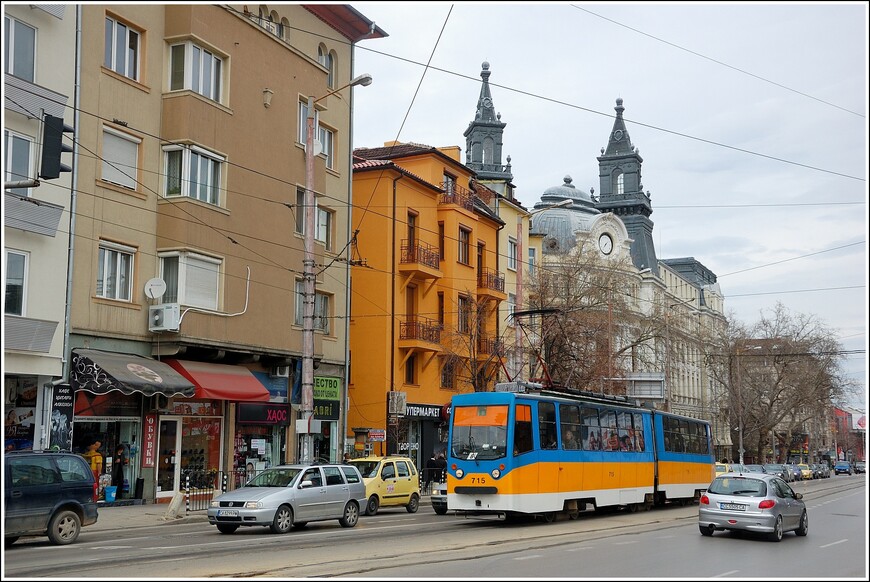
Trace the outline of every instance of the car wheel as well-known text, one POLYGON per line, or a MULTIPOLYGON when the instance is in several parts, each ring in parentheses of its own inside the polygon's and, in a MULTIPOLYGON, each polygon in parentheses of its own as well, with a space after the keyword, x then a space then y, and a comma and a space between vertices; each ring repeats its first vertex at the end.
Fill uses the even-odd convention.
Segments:
POLYGON ((797 536, 807 536, 808 532, 808 516, 806 511, 804 511, 801 517, 799 528, 795 532, 797 536))
POLYGON ((222 534, 233 534, 237 530, 239 526, 235 525, 225 524, 217 524, 218 531, 222 534))
POLYGON ((705 526, 699 525, 699 530, 702 536, 708 537, 712 536, 715 530, 716 529, 712 526, 705 526))
POLYGON ((376 495, 372 495, 368 500, 366 506, 365 515, 375 515, 379 508, 379 500, 376 495))
POLYGON ((783 534, 783 530, 782 515, 777 516, 774 526, 773 532, 769 533, 769 538, 771 541, 778 542, 782 540, 783 534))
POLYGON ((51 542, 57 545, 64 545, 72 543, 77 539, 81 530, 81 522, 77 514, 72 511, 65 510, 59 512, 53 516, 49 523, 47 533, 51 542))
POLYGON ((344 508, 343 517, 339 519, 339 522, 342 527, 349 528, 354 527, 358 522, 360 513, 359 506, 354 501, 349 501, 344 508))
POLYGON ((406 507, 407 513, 416 513, 419 507, 419 496, 416 494, 412 494, 411 498, 409 502, 406 507))
POLYGON ((445 507, 437 506, 433 506, 433 508, 436 514, 440 515, 444 515, 447 513, 448 509, 445 507))
POLYGON ((270 528, 273 533, 280 534, 284 534, 291 530, 293 522, 293 511, 291 507, 287 505, 281 505, 277 509, 270 528))

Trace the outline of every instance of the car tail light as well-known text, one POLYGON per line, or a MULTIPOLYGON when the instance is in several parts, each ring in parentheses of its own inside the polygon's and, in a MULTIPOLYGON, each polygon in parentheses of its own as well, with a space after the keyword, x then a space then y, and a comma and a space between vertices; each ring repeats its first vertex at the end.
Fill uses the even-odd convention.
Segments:
POLYGON ((709 505, 709 500, 708 496, 705 494, 700 497, 699 502, 702 505, 709 505))
POLYGON ((98 482, 95 481, 93 484, 93 491, 92 498, 94 502, 98 502, 99 498, 99 486, 98 482))
POLYGON ((775 506, 775 500, 765 499, 759 505, 759 509, 767 509, 771 508, 775 506))

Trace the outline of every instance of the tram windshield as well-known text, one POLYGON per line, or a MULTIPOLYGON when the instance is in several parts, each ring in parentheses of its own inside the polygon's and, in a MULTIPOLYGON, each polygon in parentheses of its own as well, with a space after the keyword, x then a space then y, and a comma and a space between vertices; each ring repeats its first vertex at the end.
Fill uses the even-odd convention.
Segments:
POLYGON ((454 407, 451 413, 451 417, 453 425, 452 431, 451 454, 455 457, 470 460, 488 460, 501 458, 506 456, 507 444, 507 427, 509 406, 505 405, 475 405, 454 407))

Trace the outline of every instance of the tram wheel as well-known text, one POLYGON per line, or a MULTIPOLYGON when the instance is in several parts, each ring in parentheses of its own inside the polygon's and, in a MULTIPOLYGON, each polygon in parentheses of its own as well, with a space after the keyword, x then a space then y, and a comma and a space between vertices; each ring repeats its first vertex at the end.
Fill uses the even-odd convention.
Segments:
POLYGON ((547 512, 543 514, 543 520, 547 523, 551 523, 555 521, 556 517, 556 512, 547 512))

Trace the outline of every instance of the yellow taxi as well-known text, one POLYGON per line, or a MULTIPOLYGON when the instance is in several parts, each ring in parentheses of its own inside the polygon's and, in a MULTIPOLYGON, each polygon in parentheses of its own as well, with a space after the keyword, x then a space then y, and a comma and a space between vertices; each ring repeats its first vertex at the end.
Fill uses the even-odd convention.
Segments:
POLYGON ((813 470, 806 464, 798 464, 798 466, 801 471, 802 480, 809 480, 813 479, 813 470))
POLYGON ((413 460, 408 457, 398 456, 375 457, 354 458, 348 462, 358 468, 363 478, 366 488, 367 501, 364 515, 375 515, 380 507, 395 506, 404 506, 409 513, 414 513, 418 510, 420 498, 420 478, 413 460))

